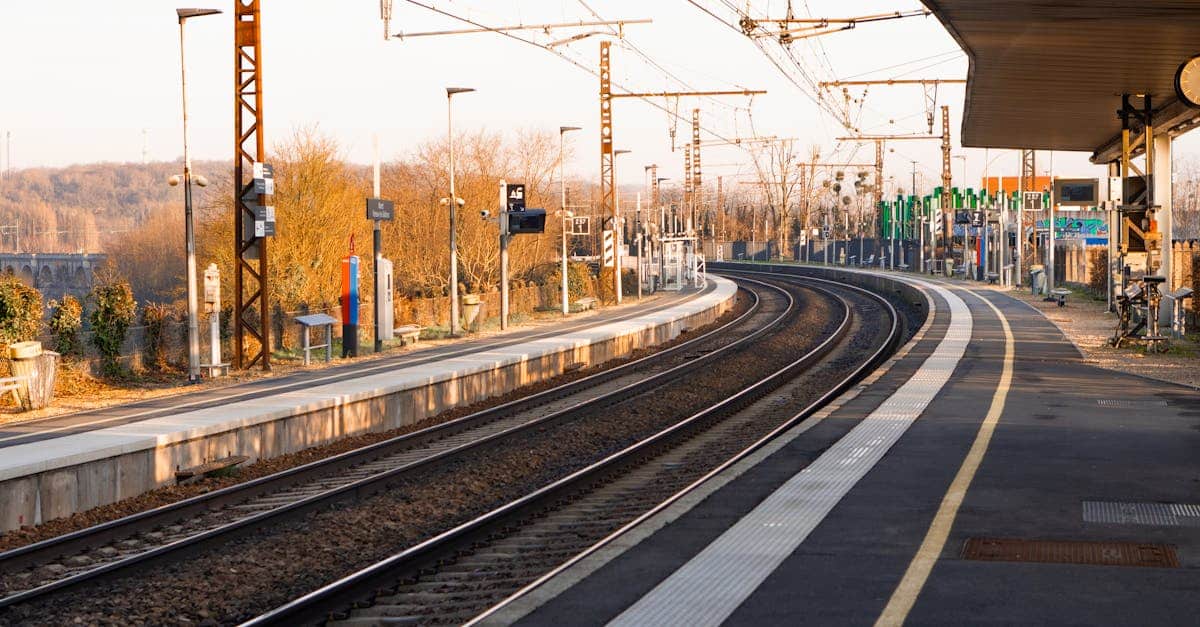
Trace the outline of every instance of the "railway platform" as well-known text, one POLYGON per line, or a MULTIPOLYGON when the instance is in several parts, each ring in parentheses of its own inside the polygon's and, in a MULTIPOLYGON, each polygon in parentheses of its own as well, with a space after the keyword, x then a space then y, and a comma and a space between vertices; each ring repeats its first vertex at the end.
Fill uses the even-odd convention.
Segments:
POLYGON ((245 456, 251 461, 302 450, 354 434, 391 429, 418 422, 450 408, 483 400, 561 374, 571 368, 592 366, 671 339, 687 329, 708 324, 732 306, 736 286, 730 281, 716 278, 702 290, 671 294, 636 305, 607 310, 579 319, 402 353, 395 356, 261 380, 222 388, 6 426, 0 432, 0 531, 41 522, 119 500, 174 482, 174 472, 230 456, 245 456))
MULTIPOLYGON (((879 372, 820 413, 581 558, 548 575, 478 620, 482 624, 712 625, 723 624, 1192 624, 1200 605, 1200 471, 1200 390, 1088 366, 1054 324, 1025 304, 1002 293, 908 277, 926 292, 933 310, 919 333, 879 372)), ((767 271, 800 272, 796 266, 757 267, 767 271)))

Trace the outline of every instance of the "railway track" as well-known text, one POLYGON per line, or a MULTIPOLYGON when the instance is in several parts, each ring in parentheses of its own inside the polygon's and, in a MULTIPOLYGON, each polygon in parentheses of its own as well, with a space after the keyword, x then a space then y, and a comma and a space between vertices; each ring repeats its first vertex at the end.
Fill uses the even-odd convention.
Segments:
POLYGON ((752 279, 742 283, 752 288, 753 303, 743 315, 710 332, 635 361, 506 404, 353 451, 42 542, 0 553, 0 583, 3 587, 0 610, 96 582, 115 578, 158 562, 181 559, 245 534, 320 510, 360 500, 471 451, 598 410, 618 400, 663 385, 740 348, 780 324, 793 312, 794 301, 786 291, 752 279))
POLYGON ((893 351, 901 337, 900 315, 888 301, 867 291, 818 279, 791 277, 785 280, 813 285, 844 303, 847 315, 837 332, 808 352, 738 392, 578 471, 249 621, 248 625, 319 623, 348 626, 400 622, 406 624, 460 624, 485 616, 507 600, 602 546, 625 530, 664 508, 713 475, 731 465, 807 417, 874 368, 893 351), (803 374, 823 364, 838 376, 815 395, 810 382, 803 374), (806 399, 795 411, 797 398, 806 399))

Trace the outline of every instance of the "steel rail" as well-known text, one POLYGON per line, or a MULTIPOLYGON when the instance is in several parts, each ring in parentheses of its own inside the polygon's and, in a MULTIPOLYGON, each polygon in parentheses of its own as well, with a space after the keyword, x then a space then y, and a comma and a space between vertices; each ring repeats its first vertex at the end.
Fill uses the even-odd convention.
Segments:
MULTIPOLYGON (((419 447, 569 396, 628 374, 659 359, 677 354, 729 330, 757 313, 763 301, 751 291, 756 301, 743 315, 713 330, 672 347, 549 390, 404 435, 182 501, 30 545, 0 553, 0 571, 14 569, 139 533, 307 481, 322 477, 404 450, 419 447)), ((84 584, 168 557, 181 557, 279 521, 338 503, 362 499, 415 472, 452 459, 470 450, 515 436, 526 431, 569 419, 572 415, 648 390, 705 364, 771 330, 794 310, 794 299, 786 291, 751 278, 747 281, 785 294, 787 306, 774 320, 749 334, 714 351, 608 393, 432 455, 271 509, 54 581, 1 598, 0 609, 84 584)))
MULTIPOLYGON (((901 336, 900 317, 893 304, 880 295, 863 288, 814 277, 802 277, 808 279, 860 292, 882 303, 889 312, 892 323, 886 338, 872 355, 833 387, 765 435, 652 508, 595 543, 583 551, 483 612, 465 625, 469 627, 479 623, 611 543, 620 537, 669 507, 695 490, 708 481, 725 471, 814 414, 880 365, 898 348, 901 336)), ((779 276, 773 273, 746 271, 722 271, 727 273, 741 272, 779 276)))
MULTIPOLYGON (((530 513, 567 499, 569 494, 640 463, 671 443, 672 439, 703 429, 706 424, 744 408, 776 387, 778 383, 792 378, 816 363, 845 338, 851 325, 851 309, 843 298, 837 297, 844 309, 843 319, 837 330, 812 350, 741 391, 643 440, 520 498, 270 611, 244 623, 245 627, 281 624, 316 623, 364 598, 368 598, 382 587, 381 582, 391 582, 451 556, 462 547, 483 539, 530 513)), ((842 391, 892 348, 898 336, 898 314, 887 300, 871 293, 875 299, 884 303, 893 321, 887 339, 870 359, 806 410, 805 417, 842 391)), ((802 283, 807 277, 775 276, 789 283, 802 283)), ((756 449, 771 438, 767 437, 757 442, 750 450, 756 449)), ((848 286, 837 285, 842 288, 859 289, 848 286)), ((787 421, 792 425, 799 417, 787 421)), ((683 495, 671 496, 672 501, 683 495)))

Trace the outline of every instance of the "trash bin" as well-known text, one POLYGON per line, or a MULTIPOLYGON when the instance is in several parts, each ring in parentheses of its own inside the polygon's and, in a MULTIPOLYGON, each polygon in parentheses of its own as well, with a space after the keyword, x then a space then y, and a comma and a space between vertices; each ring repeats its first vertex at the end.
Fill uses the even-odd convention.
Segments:
POLYGON ((463 321, 463 325, 466 329, 475 330, 481 307, 480 295, 476 294, 464 294, 462 297, 463 313, 462 311, 463 321))
POLYGON ((9 355, 13 376, 26 378, 27 383, 18 393, 23 409, 39 409, 47 406, 52 398, 56 377, 59 354, 52 351, 43 351, 40 342, 31 341, 29 342, 20 342, 9 345, 9 355))
POLYGON ((1035 295, 1040 294, 1045 294, 1045 270, 1044 265, 1032 265, 1030 269, 1030 276, 1031 294, 1035 295))

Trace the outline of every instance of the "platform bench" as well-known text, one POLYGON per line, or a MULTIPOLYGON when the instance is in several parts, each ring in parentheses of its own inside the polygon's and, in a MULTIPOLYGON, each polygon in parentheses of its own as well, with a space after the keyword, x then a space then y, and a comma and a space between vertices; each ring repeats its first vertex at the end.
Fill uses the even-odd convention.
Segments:
POLYGON ((0 396, 4 393, 11 392, 13 396, 15 404, 19 407, 23 406, 21 398, 22 393, 28 394, 28 377, 24 376, 8 377, 0 378, 0 396))
POLYGON ((575 302, 573 307, 574 311, 578 312, 593 309, 598 301, 596 298, 588 297, 579 299, 575 302))
POLYGON ((999 279, 999 273, 989 272, 986 274, 986 278, 989 284, 996 285, 999 279))
POLYGON ((294 321, 301 327, 301 346, 304 356, 304 366, 309 365, 311 360, 311 351, 318 348, 325 348, 325 361, 329 362, 332 358, 332 325, 338 321, 327 314, 310 314, 295 317, 294 321), (310 330, 315 327, 319 329, 324 327, 325 333, 324 344, 311 345, 310 330))
POLYGON ((1051 296, 1056 300, 1058 307, 1065 307, 1067 296, 1071 295, 1071 291, 1066 289, 1059 288, 1051 291, 1051 296))
POLYGON ((402 345, 415 344, 420 338, 420 334, 423 328, 417 325, 405 325, 394 328, 394 335, 400 339, 402 345))

